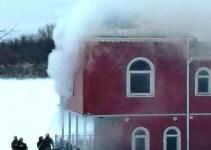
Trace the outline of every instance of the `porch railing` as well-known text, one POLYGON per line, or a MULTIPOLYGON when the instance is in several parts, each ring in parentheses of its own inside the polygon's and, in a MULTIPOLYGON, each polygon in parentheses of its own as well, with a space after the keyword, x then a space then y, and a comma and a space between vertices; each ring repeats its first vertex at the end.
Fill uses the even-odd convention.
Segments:
POLYGON ((60 135, 55 135, 55 147, 56 149, 67 150, 93 150, 94 148, 94 135, 85 135, 87 136, 83 135, 74 135, 68 136, 70 135, 64 135, 64 140, 62 140, 62 136, 60 135))

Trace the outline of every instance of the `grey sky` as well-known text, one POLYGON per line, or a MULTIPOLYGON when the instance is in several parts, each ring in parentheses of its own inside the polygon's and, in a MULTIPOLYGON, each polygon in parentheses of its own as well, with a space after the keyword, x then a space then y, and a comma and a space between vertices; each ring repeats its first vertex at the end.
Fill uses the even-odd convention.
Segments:
POLYGON ((67 13, 71 10, 72 4, 73 6, 76 1, 77 0, 0 0, 0 29, 4 28, 9 29, 15 25, 17 24, 17 30, 21 30, 17 33, 13 33, 13 36, 18 35, 24 33, 32 33, 36 32, 38 28, 44 26, 45 24, 54 23, 66 13, 67 13))
POLYGON ((144 32, 149 31, 153 33, 158 31, 162 33, 166 32, 170 32, 174 34, 178 34, 178 32, 190 35, 205 36, 205 34, 210 37, 211 33, 210 29, 211 23, 211 1, 209 0, 189 0, 187 4, 187 0, 175 0, 177 1, 169 0, 119 0, 0 0, 0 29, 6 28, 10 29, 12 27, 17 24, 17 30, 21 31, 13 35, 24 33, 31 33, 36 32, 38 28, 50 23, 55 23, 66 14, 70 12, 73 5, 79 2, 85 2, 80 5, 73 10, 73 15, 68 18, 71 22, 71 24, 68 24, 65 29, 65 33, 69 28, 73 21, 76 22, 77 28, 81 21, 85 20, 84 22, 88 20, 90 25, 96 24, 97 20, 104 17, 105 15, 112 16, 116 12, 120 14, 120 16, 127 17, 135 16, 134 20, 144 32), (133 15, 133 12, 137 11, 138 15, 133 15))

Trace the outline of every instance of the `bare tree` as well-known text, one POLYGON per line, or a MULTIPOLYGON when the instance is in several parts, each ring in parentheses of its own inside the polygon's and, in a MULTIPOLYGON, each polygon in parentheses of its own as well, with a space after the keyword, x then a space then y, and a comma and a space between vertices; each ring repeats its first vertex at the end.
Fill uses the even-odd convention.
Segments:
POLYGON ((43 28, 38 29, 38 35, 41 37, 39 38, 45 39, 49 39, 47 38, 53 39, 53 31, 55 26, 56 25, 52 24, 47 25, 49 24, 45 25, 45 27, 43 28))
POLYGON ((0 40, 4 40, 2 39, 4 38, 13 32, 17 31, 15 29, 17 25, 16 23, 16 25, 11 28, 12 29, 6 30, 6 28, 5 28, 1 30, 0 31, 0 40))

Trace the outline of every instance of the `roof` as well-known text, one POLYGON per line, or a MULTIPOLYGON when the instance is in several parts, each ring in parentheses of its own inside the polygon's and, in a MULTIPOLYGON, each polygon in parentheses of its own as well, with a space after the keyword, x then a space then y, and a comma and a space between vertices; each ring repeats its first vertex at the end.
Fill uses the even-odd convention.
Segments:
POLYGON ((189 56, 195 58, 195 59, 206 58, 208 59, 209 57, 211 60, 211 38, 210 40, 208 39, 202 40, 196 39, 192 39, 189 43, 189 56))

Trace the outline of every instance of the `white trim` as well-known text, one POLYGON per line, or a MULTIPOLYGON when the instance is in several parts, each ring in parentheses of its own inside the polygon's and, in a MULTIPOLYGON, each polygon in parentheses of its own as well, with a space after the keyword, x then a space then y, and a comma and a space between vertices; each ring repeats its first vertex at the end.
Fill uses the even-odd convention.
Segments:
POLYGON ((200 60, 211 60, 211 57, 207 56, 201 56, 197 57, 191 57, 189 58, 193 61, 200 60))
POLYGON ((195 74, 195 96, 211 96, 211 72, 209 68, 205 67, 202 67, 198 69, 195 74), (207 78, 208 80, 208 92, 198 92, 198 79, 200 78, 207 78), (206 75, 207 76, 198 75, 200 71, 204 71, 203 70, 208 72, 208 76, 206 75))
POLYGON ((190 93, 189 95, 190 91, 190 66, 189 66, 192 60, 189 58, 190 46, 189 48, 190 44, 190 40, 187 40, 186 43, 187 52, 186 56, 187 54, 186 61, 186 150, 189 150, 189 145, 190 141, 189 143, 190 139, 189 141, 190 133, 190 93))
POLYGON ((174 126, 169 126, 171 127, 167 127, 164 132, 163 137, 163 150, 167 150, 167 138, 170 137, 177 137, 177 150, 181 150, 181 133, 179 129, 180 128, 178 128, 174 126), (168 135, 166 134, 169 130, 173 129, 178 133, 175 135, 168 135))
MULTIPOLYGON (((186 113, 179 113, 165 114, 161 114, 157 113, 159 114, 126 114, 118 115, 120 114, 106 115, 93 115, 91 114, 87 115, 83 115, 85 116, 96 117, 164 117, 179 116, 186 116, 186 113)), ((196 116, 211 116, 211 112, 209 113, 189 113, 189 115, 196 116)))
POLYGON ((95 37, 91 36, 93 37, 85 37, 86 42, 87 41, 100 42, 156 42, 154 41, 159 42, 170 42, 181 41, 189 39, 192 39, 190 38, 172 38, 174 37, 170 38, 156 38, 148 37, 150 38, 146 37, 131 37, 127 36, 123 37, 116 37, 112 36, 104 37, 100 36, 102 37, 97 36, 99 37, 95 37))
POLYGON ((190 115, 195 116, 211 116, 211 113, 190 113, 190 115))
POLYGON ((97 117, 161 117, 176 116, 184 116, 187 114, 183 113, 176 113, 174 114, 125 114, 117 115, 119 114, 107 115, 92 115, 90 116, 97 117))
POLYGON ((128 63, 127 67, 126 80, 126 89, 127 97, 154 97, 155 80, 155 71, 153 63, 148 59, 144 57, 137 57, 133 59, 128 63), (130 90, 131 92, 130 85, 130 74, 132 73, 149 73, 150 75, 150 92, 148 93, 131 93, 130 90), (131 71, 129 70, 131 65, 136 61, 137 61, 140 60, 144 61, 149 64, 151 70, 149 71, 131 71))
POLYGON ((150 145, 149 142, 150 144, 150 139, 149 132, 146 128, 142 127, 138 127, 134 129, 132 133, 132 150, 135 150, 135 145, 136 137, 140 138, 144 138, 145 140, 145 150, 149 150, 150 145), (147 135, 143 135, 135 136, 135 134, 136 132, 140 130, 143 130, 146 134, 147 135))

